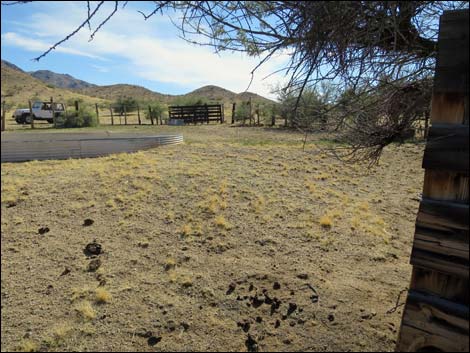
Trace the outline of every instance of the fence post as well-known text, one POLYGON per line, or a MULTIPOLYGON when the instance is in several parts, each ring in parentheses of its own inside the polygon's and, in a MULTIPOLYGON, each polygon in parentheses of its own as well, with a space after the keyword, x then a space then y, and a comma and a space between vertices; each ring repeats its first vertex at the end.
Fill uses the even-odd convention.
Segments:
POLYGON ((428 136, 429 126, 430 113, 431 112, 427 111, 425 113, 425 120, 424 135, 424 139, 427 139, 428 136))
POLYGON ((231 124, 233 125, 235 122, 235 115, 236 107, 236 103, 234 102, 232 106, 232 117, 231 124))
POLYGON ((29 99, 28 103, 29 101, 29 107, 31 122, 31 128, 33 129, 35 128, 34 123, 34 119, 32 109, 31 101, 29 99))
POLYGON ((98 103, 95 103, 95 108, 97 117, 98 125, 99 123, 99 116, 98 103))
POLYGON ((50 100, 52 116, 53 120, 53 125, 55 129, 57 127, 55 113, 53 98, 52 96, 50 99, 50 100))
POLYGON ((127 108, 125 104, 124 106, 124 113, 125 125, 127 125, 127 108))
POLYGON ((223 124, 225 119, 224 118, 224 111, 225 113, 224 103, 222 103, 221 112, 221 124, 223 124))
POLYGON ((114 125, 114 120, 112 107, 110 104, 110 108, 111 120, 111 124, 114 125))
POLYGON ((249 111, 250 127, 252 124, 252 97, 250 97, 249 102, 249 111))
POLYGON ((138 118, 138 122, 140 126, 141 124, 140 109, 139 105, 138 104, 137 106, 138 118))
POLYGON ((151 119, 151 125, 154 125, 153 117, 152 114, 151 107, 150 105, 148 106, 150 121, 151 119))
POLYGON ((6 109, 5 105, 5 101, 3 101, 2 104, 1 127, 1 131, 5 131, 6 127, 6 116, 5 109, 6 109))
POLYGON ((79 103, 77 99, 74 103, 75 105, 75 110, 78 111, 79 109, 79 103))
POLYGON ((271 119, 271 126, 275 126, 275 116, 273 112, 271 119))
POLYGON ((259 108, 259 106, 258 104, 256 111, 255 110, 257 117, 257 124, 259 127, 260 123, 259 108))

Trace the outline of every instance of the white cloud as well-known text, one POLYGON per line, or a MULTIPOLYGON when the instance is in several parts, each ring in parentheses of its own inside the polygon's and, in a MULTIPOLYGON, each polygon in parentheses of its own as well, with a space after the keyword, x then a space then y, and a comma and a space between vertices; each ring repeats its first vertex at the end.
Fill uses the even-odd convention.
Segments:
MULTIPOLYGON (((36 39, 29 38, 20 34, 12 32, 7 32, 3 34, 2 33, 1 38, 5 45, 15 46, 23 49, 34 52, 43 52, 49 49, 53 44, 52 42, 47 43, 43 41, 36 39)), ((78 55, 88 57, 95 59, 104 60, 102 57, 89 53, 69 47, 64 45, 65 46, 58 46, 55 50, 59 52, 75 55, 78 55)))
MULTIPOLYGON (((87 28, 82 29, 79 33, 56 50, 61 52, 117 62, 126 64, 129 72, 146 80, 176 84, 193 89, 203 85, 214 84, 236 92, 241 92, 246 89, 251 79, 250 73, 260 60, 236 53, 223 52, 219 55, 215 54, 212 48, 192 45, 178 38, 176 32, 171 26, 167 18, 160 16, 155 16, 146 21, 135 10, 125 9, 119 11, 96 35, 92 42, 88 41, 90 33, 87 28)), ((48 8, 46 12, 35 13, 30 21, 26 21, 24 26, 30 30, 31 38, 12 32, 5 33, 2 37, 6 45, 14 45, 30 51, 43 51, 49 48, 49 44, 58 41, 82 23, 87 9, 81 4, 73 3, 69 4, 48 8)), ((262 79, 279 69, 288 60, 288 53, 284 52, 273 58, 258 69, 249 90, 265 96, 273 97, 269 90, 277 83, 285 80, 281 74, 276 74, 263 81, 262 79)), ((93 68, 103 72, 109 68, 101 65, 93 68)), ((105 17, 110 9, 109 5, 101 15, 105 17)), ((99 18, 91 25, 99 23, 99 18)))

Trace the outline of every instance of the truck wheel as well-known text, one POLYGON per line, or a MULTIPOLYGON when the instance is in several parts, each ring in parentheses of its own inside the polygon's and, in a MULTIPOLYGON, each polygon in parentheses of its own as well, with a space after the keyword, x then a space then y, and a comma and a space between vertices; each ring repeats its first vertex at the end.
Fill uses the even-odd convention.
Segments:
POLYGON ((24 119, 21 115, 20 117, 15 117, 15 120, 17 124, 24 124, 24 119))
POLYGON ((31 124, 32 120, 31 115, 29 114, 23 114, 23 123, 26 124, 31 124))
POLYGON ((50 125, 51 124, 55 121, 52 119, 47 119, 47 121, 50 125))

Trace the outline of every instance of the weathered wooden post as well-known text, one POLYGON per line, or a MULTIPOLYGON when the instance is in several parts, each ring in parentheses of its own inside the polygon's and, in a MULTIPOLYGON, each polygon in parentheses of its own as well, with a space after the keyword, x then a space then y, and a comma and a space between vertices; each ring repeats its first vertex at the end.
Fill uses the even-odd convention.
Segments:
POLYGON ((113 112, 112 106, 110 104, 110 110, 111 120, 111 124, 114 125, 114 121, 113 112))
POLYGON ((100 121, 99 116, 98 103, 95 103, 95 109, 98 123, 99 125, 99 119, 100 121))
POLYGON ((423 166, 425 173, 422 199, 417 217, 411 261, 413 270, 396 349, 398 351, 442 351, 469 352, 469 112, 468 108, 469 92, 469 10, 447 11, 440 17, 439 46, 431 109, 431 126, 423 159, 423 166))
POLYGON ((124 115, 125 125, 127 125, 127 108, 125 104, 124 106, 124 115))
POLYGON ((51 111, 52 115, 54 129, 55 128, 57 127, 55 113, 53 97, 51 97, 50 100, 51 111))
POLYGON ((28 101, 29 105, 30 116, 31 122, 31 128, 33 129, 35 128, 34 123, 34 121, 33 114, 31 101, 30 100, 28 101))
POLYGON ((429 126, 430 114, 427 110, 425 113, 425 124, 423 137, 426 139, 427 139, 429 130, 429 126))
POLYGON ((137 106, 138 120, 138 124, 141 125, 140 109, 139 105, 137 105, 137 106))
POLYGON ((225 119, 224 118, 225 109, 224 107, 224 103, 222 103, 221 110, 221 124, 223 124, 225 119))
POLYGON ((236 107, 236 103, 234 102, 232 106, 232 115, 231 124, 233 125, 235 122, 235 115, 236 107))
POLYGON ((250 97, 249 100, 249 113, 250 127, 252 124, 252 117, 253 119, 252 112, 252 97, 250 97))
POLYGON ((151 119, 151 125, 155 125, 154 124, 152 113, 151 107, 150 105, 148 106, 150 121, 151 119))
POLYGON ((5 101, 2 101, 1 125, 1 131, 5 131, 6 127, 6 114, 5 109, 6 111, 6 106, 5 101))

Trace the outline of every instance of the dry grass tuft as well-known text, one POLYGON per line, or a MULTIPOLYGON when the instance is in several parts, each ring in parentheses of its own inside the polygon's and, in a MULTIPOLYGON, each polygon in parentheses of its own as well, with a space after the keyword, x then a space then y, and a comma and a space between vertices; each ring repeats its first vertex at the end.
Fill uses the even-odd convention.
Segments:
POLYGON ((20 352, 35 352, 39 350, 39 345, 35 342, 31 340, 27 339, 24 339, 26 340, 21 341, 18 346, 16 350, 20 352))
POLYGON ((87 320, 92 320, 97 317, 96 316, 96 312, 89 301, 85 300, 78 304, 76 307, 77 312, 79 313, 81 317, 87 320))
POLYGON ((100 287, 95 290, 95 298, 96 302, 101 304, 105 303, 109 303, 111 301, 112 297, 111 293, 109 291, 102 287, 100 287))
POLYGON ((319 222, 322 227, 326 229, 330 229, 332 227, 333 223, 332 219, 327 215, 325 215, 321 217, 319 222))

